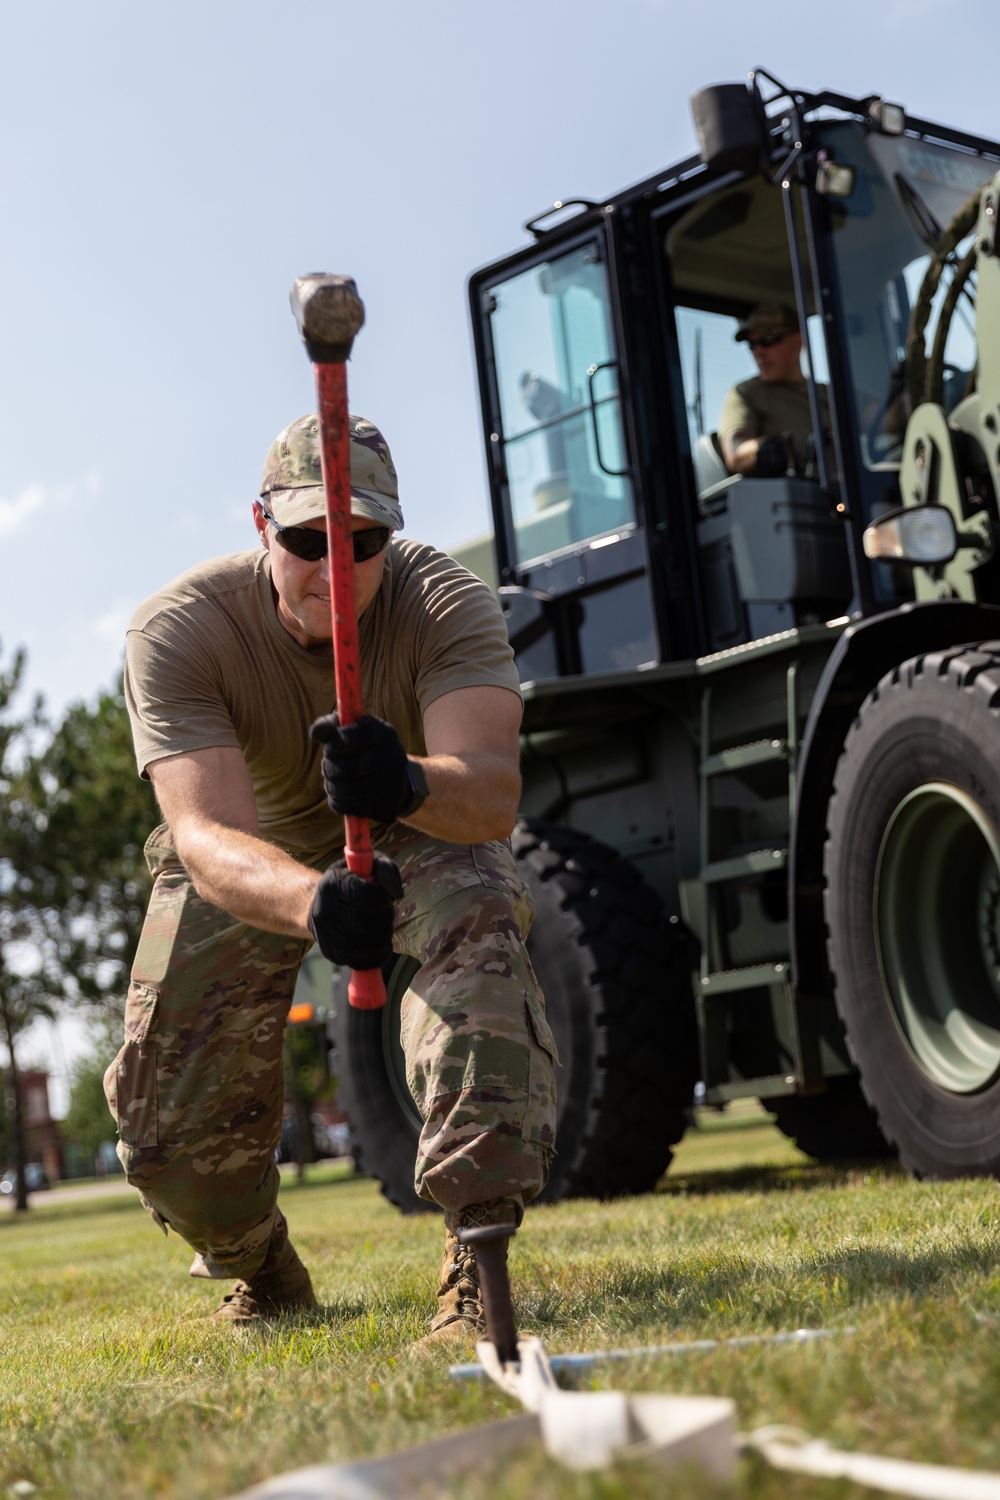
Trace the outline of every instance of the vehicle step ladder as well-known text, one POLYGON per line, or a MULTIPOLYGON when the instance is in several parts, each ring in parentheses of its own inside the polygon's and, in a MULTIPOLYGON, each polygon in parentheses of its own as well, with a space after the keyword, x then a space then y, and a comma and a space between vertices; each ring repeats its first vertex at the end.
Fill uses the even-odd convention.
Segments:
POLYGON ((701 703, 700 818, 700 881, 702 893, 702 946, 697 998, 702 1046, 702 1077, 711 1103, 746 1091, 740 1084, 729 1083, 728 1026, 733 1004, 739 997, 766 992, 772 1011, 784 1015, 783 1033, 791 1040, 792 1072, 763 1080, 757 1094, 779 1094, 803 1087, 818 1070, 818 1059, 804 1056, 797 1000, 792 984, 788 957, 741 966, 712 968, 717 955, 726 958, 721 919, 721 893, 732 884, 761 878, 787 868, 788 847, 767 847, 721 858, 714 857, 712 845, 713 788, 718 778, 771 762, 785 763, 788 771, 788 825, 790 829, 795 803, 799 729, 797 662, 791 662, 786 670, 786 723, 784 736, 712 749, 712 687, 705 686, 701 703))

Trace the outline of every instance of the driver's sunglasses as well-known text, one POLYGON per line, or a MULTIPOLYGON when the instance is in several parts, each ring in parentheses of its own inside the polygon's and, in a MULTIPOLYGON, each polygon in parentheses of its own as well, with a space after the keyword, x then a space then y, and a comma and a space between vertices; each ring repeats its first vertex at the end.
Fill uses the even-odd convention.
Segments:
POLYGON ((790 335, 787 330, 783 332, 777 332, 755 338, 751 338, 746 341, 750 350, 754 350, 758 348, 770 348, 785 340, 790 335))
MULTIPOLYGON (((261 509, 265 517, 275 528, 276 538, 283 548, 300 559, 311 562, 318 562, 327 555, 327 535, 325 530, 321 531, 305 527, 280 525, 262 504, 261 509)), ((393 531, 388 527, 377 527, 352 532, 353 556, 356 563, 366 561, 378 555, 388 544, 393 531)))

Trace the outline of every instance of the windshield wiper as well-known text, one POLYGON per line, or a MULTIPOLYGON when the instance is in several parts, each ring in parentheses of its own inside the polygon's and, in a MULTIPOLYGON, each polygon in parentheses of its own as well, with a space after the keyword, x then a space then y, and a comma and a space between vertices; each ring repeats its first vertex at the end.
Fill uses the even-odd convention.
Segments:
MULTIPOLYGON (((901 172, 895 171, 894 183, 905 211, 919 236, 934 256, 938 256, 944 229, 919 193, 901 172)), ((942 263, 954 272, 960 264, 956 250, 951 250, 942 263)), ((971 309, 975 307, 975 300, 966 284, 962 290, 962 296, 971 309)))
POLYGON ((933 253, 937 252, 944 230, 929 207, 909 181, 901 172, 897 171, 894 174, 894 183, 903 205, 913 226, 922 240, 933 253))

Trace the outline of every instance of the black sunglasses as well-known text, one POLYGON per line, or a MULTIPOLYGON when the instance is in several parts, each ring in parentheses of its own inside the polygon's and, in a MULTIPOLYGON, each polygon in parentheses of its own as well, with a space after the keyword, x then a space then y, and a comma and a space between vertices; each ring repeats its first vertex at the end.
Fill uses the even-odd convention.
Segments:
POLYGON ((746 340, 748 347, 752 350, 758 348, 770 348, 785 340, 789 335, 789 330, 784 332, 778 332, 746 340))
MULTIPOLYGON (((280 525, 262 504, 261 509, 265 517, 275 528, 276 538, 283 548, 300 559, 316 563, 327 555, 327 532, 305 527, 280 525)), ((392 529, 388 527, 376 527, 353 532, 352 537, 354 562, 361 562, 373 558, 386 548, 392 534, 392 529)))

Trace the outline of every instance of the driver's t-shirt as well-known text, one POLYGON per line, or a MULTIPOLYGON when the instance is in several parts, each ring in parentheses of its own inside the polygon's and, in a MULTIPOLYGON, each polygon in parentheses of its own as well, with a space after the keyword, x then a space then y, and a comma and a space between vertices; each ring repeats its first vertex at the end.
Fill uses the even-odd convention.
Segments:
MULTIPOLYGON (((797 468, 801 473, 806 463, 808 441, 812 428, 807 382, 766 382, 755 376, 732 387, 724 399, 718 426, 720 439, 739 431, 760 438, 790 434, 797 468)), ((829 405, 827 388, 820 384, 817 389, 824 433, 828 432, 830 425, 829 405)))
MULTIPOLYGON (((261 837, 310 862, 343 846, 343 822, 327 805, 320 776, 321 747, 308 739, 309 724, 336 706, 332 657, 314 655, 298 645, 277 619, 267 551, 259 550, 220 557, 193 568, 157 592, 134 613, 127 634, 125 692, 140 773, 159 758, 212 747, 231 746, 241 750, 253 780, 261 837)), ((390 543, 380 590, 358 623, 364 710, 393 724, 409 754, 426 754, 422 717, 429 704, 450 691, 473 686, 497 686, 519 694, 519 683, 501 609, 491 589, 452 559, 421 543, 401 538, 390 543)))

